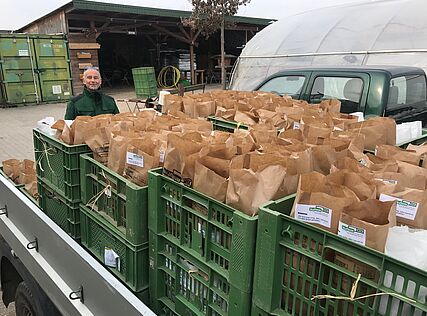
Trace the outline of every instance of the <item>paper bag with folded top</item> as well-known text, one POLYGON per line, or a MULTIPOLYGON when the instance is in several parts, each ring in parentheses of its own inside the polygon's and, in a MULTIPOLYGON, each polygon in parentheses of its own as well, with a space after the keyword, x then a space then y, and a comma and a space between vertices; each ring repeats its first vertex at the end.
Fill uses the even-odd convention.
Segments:
POLYGON ((326 100, 322 100, 320 104, 319 105, 322 110, 326 112, 336 113, 340 113, 341 109, 341 103, 339 100, 335 99, 330 99, 326 100))
POLYGON ((240 155, 253 151, 257 146, 254 140, 249 131, 240 129, 236 129, 233 134, 230 134, 230 138, 226 142, 231 146, 236 146, 237 148, 237 154, 240 155))
POLYGON ((344 157, 339 157, 334 163, 331 167, 330 173, 336 172, 340 170, 346 169, 364 176, 367 177, 373 178, 373 172, 369 168, 364 165, 363 165, 357 160, 353 158, 346 156, 344 157))
POLYGON ((335 184, 344 186, 348 188, 354 192, 357 196, 359 200, 363 201, 369 199, 376 199, 376 186, 374 181, 368 178, 356 173, 352 172, 348 170, 340 170, 326 176, 326 181, 335 184))
POLYGON ((57 130, 56 137, 56 138, 67 144, 72 145, 74 142, 74 136, 72 133, 69 124, 73 121, 58 120, 50 127, 57 130))
POLYGON ((384 202, 374 199, 369 199, 367 200, 351 204, 344 209, 341 215, 338 227, 338 235, 344 238, 352 241, 358 244, 372 248, 381 252, 384 252, 385 245, 387 238, 389 228, 396 226, 396 203, 392 201, 384 202))
POLYGON ((235 113, 234 120, 240 124, 247 125, 249 126, 254 125, 258 123, 259 119, 254 113, 247 111, 243 111, 237 110, 235 113))
POLYGON ((26 159, 22 160, 19 165, 19 169, 20 175, 19 173, 18 183, 21 184, 28 184, 34 181, 37 181, 36 176, 35 165, 34 161, 26 159))
POLYGON ((341 113, 329 113, 332 119, 334 126, 334 130, 340 130, 345 131, 349 128, 348 127, 350 124, 358 122, 358 117, 354 115, 341 113))
POLYGON ((258 209, 261 204, 273 199, 278 198, 278 192, 287 192, 291 193, 288 188, 290 181, 286 181, 287 177, 286 167, 279 163, 269 165, 264 165, 255 171, 248 169, 230 169, 229 183, 227 188, 226 203, 235 208, 251 216, 255 216, 258 212, 258 209))
POLYGON ((3 171, 6 175, 8 177, 15 183, 18 184, 20 172, 20 161, 16 159, 7 159, 2 162, 3 171))
POLYGON ((353 132, 360 133, 365 135, 365 149, 370 150, 374 150, 377 145, 396 145, 396 123, 394 119, 386 117, 373 117, 365 121, 354 123, 348 125, 348 130, 353 132))
POLYGON ((198 133, 191 133, 181 136, 171 134, 167 136, 167 147, 165 157, 164 168, 167 174, 176 180, 181 181, 188 186, 192 185, 194 178, 194 168, 195 162, 199 157, 199 153, 204 145, 200 134, 196 135, 198 133))
POLYGON ((427 189, 427 169, 404 162, 400 161, 397 161, 397 164, 398 168, 397 172, 403 174, 408 178, 410 179, 415 178, 418 176, 420 176, 424 177, 426 185, 425 186, 427 189))
POLYGON ((386 159, 392 159, 409 163, 414 165, 419 166, 421 158, 421 154, 419 154, 415 151, 410 150, 406 149, 406 150, 395 146, 387 145, 378 145, 375 149, 375 155, 381 158, 386 159))
POLYGON ((307 223, 309 223, 329 231, 336 234, 338 230, 338 223, 342 212, 347 206, 359 201, 357 195, 351 190, 345 186, 332 183, 323 175, 317 172, 312 172, 300 176, 297 193, 290 216, 307 223))
POLYGON ((110 135, 106 127, 102 127, 100 128, 96 128, 88 131, 85 142, 90 148, 93 152, 93 156, 95 160, 105 165, 107 164, 108 160, 109 145, 110 139, 110 135))
POLYGON ((148 183, 148 170, 159 167, 160 165, 160 157, 158 143, 150 137, 143 138, 130 139, 127 143, 124 169, 123 174, 133 182, 140 186, 146 186, 148 183))
POLYGON ((164 99, 164 103, 162 106, 162 113, 175 115, 178 112, 182 112, 183 110, 183 98, 180 96, 171 94, 167 94, 164 99))
POLYGON ((234 108, 229 109, 219 106, 216 107, 215 117, 224 119, 225 120, 230 121, 234 121, 235 112, 236 112, 234 108))
POLYGON ((370 170, 380 172, 398 172, 399 167, 397 161, 393 159, 385 159, 381 158, 369 153, 367 153, 363 158, 358 161, 364 166, 368 167, 370 170))
POLYGON ((407 189, 403 191, 397 190, 401 192, 392 192, 388 194, 381 194, 379 198, 381 202, 382 201, 396 201, 396 209, 397 225, 406 225, 412 228, 427 229, 427 190, 407 189))
POLYGON ((265 124, 257 124, 250 128, 250 133, 257 144, 264 143, 272 143, 276 142, 277 138, 277 131, 275 127, 271 125, 265 124))
POLYGON ((133 131, 119 131, 111 133, 109 149, 108 154, 108 160, 107 164, 108 168, 121 175, 123 175, 126 159, 126 153, 127 147, 130 141, 141 136, 140 134, 133 131))
POLYGON ((306 152, 294 153, 290 156, 286 157, 276 153, 267 153, 265 154, 254 152, 245 155, 234 157, 230 166, 230 174, 227 192, 226 203, 252 216, 257 214, 260 205, 270 200, 277 199, 290 194, 295 193, 297 186, 300 171, 304 171, 307 161, 311 159, 306 156, 306 152))
POLYGON ((427 168, 427 143, 422 143, 424 144, 418 145, 409 144, 406 148, 407 150, 414 151, 419 155, 421 156, 422 162, 422 166, 423 168, 427 168))
POLYGON ((229 171, 230 160, 207 156, 205 156, 198 159, 195 163, 195 167, 193 188, 198 191, 211 197, 221 202, 225 202, 227 190, 229 171))

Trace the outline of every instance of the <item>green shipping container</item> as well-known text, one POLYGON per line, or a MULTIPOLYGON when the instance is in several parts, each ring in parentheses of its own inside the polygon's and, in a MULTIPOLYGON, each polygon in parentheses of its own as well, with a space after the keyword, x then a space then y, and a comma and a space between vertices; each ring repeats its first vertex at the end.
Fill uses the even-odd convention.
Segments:
POLYGON ((0 89, 2 92, 1 102, 10 105, 31 103, 67 101, 72 95, 72 91, 70 65, 67 42, 65 36, 61 35, 9 34, 0 34, 0 89))
POLYGON ((6 34, 0 36, 0 51, 1 77, 0 75, 4 102, 9 104, 32 103, 37 103, 41 101, 40 92, 35 66, 34 49, 32 40, 30 36, 21 34, 6 34))
POLYGON ((34 43, 37 68, 42 98, 44 102, 63 100, 69 100, 72 94, 71 88, 72 86, 70 68, 70 63, 67 42, 65 37, 51 36, 41 36, 34 39, 34 43))

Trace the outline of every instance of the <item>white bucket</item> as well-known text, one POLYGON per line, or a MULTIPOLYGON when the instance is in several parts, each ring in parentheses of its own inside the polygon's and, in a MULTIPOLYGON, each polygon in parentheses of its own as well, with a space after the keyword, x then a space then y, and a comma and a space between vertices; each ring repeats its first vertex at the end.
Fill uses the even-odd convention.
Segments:
POLYGON ((169 91, 165 91, 163 90, 159 92, 159 104, 163 106, 164 104, 164 100, 166 95, 170 94, 170 92, 169 91))

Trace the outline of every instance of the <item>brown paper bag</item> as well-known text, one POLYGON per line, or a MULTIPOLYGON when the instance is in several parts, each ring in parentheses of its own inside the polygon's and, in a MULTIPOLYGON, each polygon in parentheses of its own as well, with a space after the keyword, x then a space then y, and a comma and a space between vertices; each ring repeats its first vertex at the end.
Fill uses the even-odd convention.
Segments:
POLYGON ((166 95, 165 94, 164 103, 162 106, 162 113, 171 114, 175 114, 179 112, 183 111, 183 100, 181 96, 170 94, 166 95))
POLYGON ((398 225, 406 225, 412 228, 423 229, 427 229, 427 190, 406 189, 406 190, 399 192, 395 192, 388 194, 381 194, 379 199, 382 201, 396 201, 396 219, 398 225))
POLYGON ((160 166, 160 156, 157 144, 150 138, 145 138, 143 139, 131 139, 128 143, 126 149, 126 157, 124 169, 124 175, 136 184, 140 186, 144 186, 148 185, 148 171, 152 169, 160 166))
POLYGON ((28 184, 34 181, 37 181, 35 168, 34 161, 26 159, 22 160, 19 165, 19 170, 20 174, 18 179, 18 183, 21 184, 28 184))
POLYGON ((93 128, 93 127, 88 124, 92 119, 92 117, 88 116, 78 116, 74 121, 71 126, 71 132, 74 136, 73 143, 75 145, 81 144, 85 144, 85 138, 87 134, 87 130, 89 130, 93 128))
POLYGON ((130 141, 133 139, 140 137, 140 134, 133 132, 119 131, 111 133, 112 137, 110 139, 107 164, 108 168, 121 175, 123 175, 126 161, 126 157, 127 147, 130 141))
POLYGON ((203 143, 194 141, 194 135, 189 134, 182 136, 172 134, 167 137, 168 144, 165 156, 164 168, 169 176, 174 176, 174 179, 179 180, 190 186, 192 185, 194 177, 194 168, 195 162, 199 157, 199 153, 203 147, 203 143))
POLYGON ((336 234, 338 229, 338 224, 341 214, 345 207, 359 201, 355 193, 347 187, 328 182, 325 175, 315 172, 300 175, 300 180, 298 186, 297 194, 292 211, 290 216, 294 217, 299 220, 309 223, 336 234))
POLYGON ((320 108, 326 112, 336 113, 340 113, 341 107, 341 103, 339 100, 335 99, 331 99, 327 100, 322 100, 320 104, 319 103, 320 108))
POLYGON ((225 202, 226 195, 228 182, 229 170, 229 165, 230 161, 222 159, 207 156, 202 158, 195 162, 195 170, 193 188, 198 191, 207 195, 221 202, 225 202))
POLYGON ((37 178, 35 178, 32 182, 25 184, 25 190, 33 197, 37 199, 38 199, 39 196, 37 182, 37 178))
POLYGON ((346 187, 352 191, 356 194, 359 200, 363 201, 369 199, 376 199, 376 187, 375 182, 371 180, 356 173, 352 172, 348 170, 340 170, 326 176, 325 180, 330 183, 333 183, 337 185, 341 185, 346 187))
POLYGON ((406 176, 405 174, 393 172, 374 172, 373 177, 377 180, 381 181, 387 185, 394 185, 398 184, 404 188, 411 188, 423 190, 426 189, 426 178, 422 175, 418 174, 411 177, 406 176))
POLYGON ((426 183, 425 187, 427 188, 427 169, 410 164, 405 162, 399 161, 397 161, 398 168, 397 172, 403 174, 408 178, 410 179, 415 178, 418 176, 422 176, 426 179, 426 183))
POLYGON ((4 173, 14 182, 18 184, 20 172, 20 161, 16 159, 7 159, 2 162, 3 170, 4 173))
POLYGON ((195 115, 196 117, 205 118, 209 116, 213 115, 217 112, 216 111, 215 101, 202 101, 200 102, 196 102, 195 105, 195 115))
POLYGON ((388 229, 396 225, 396 202, 384 202, 374 199, 368 199, 368 200, 355 203, 350 205, 345 208, 341 215, 338 228, 338 235, 361 245, 369 247, 384 253, 385 244, 387 239, 388 229))
POLYGON ((401 161, 409 163, 414 165, 419 166, 421 158, 421 154, 418 154, 414 151, 410 150, 406 150, 395 146, 387 145, 378 145, 375 149, 375 155, 381 158, 386 159, 392 159, 401 161))
POLYGON ((108 132, 106 127, 96 128, 97 129, 88 130, 88 134, 84 137, 86 138, 86 143, 94 153, 94 159, 103 164, 106 165, 108 161, 108 157, 109 147, 110 136, 108 132))
POLYGON ((373 117, 365 121, 349 124, 348 129, 353 132, 360 133, 365 135, 365 149, 370 150, 374 150, 375 146, 384 144, 389 145, 396 145, 396 124, 394 119, 386 117, 373 117))

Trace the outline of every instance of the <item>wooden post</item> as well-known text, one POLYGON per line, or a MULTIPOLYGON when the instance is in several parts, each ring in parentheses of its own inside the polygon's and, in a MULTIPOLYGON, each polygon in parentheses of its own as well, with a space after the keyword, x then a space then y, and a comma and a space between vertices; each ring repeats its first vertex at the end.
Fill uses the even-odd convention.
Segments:
POLYGON ((190 33, 190 40, 191 38, 190 47, 190 68, 191 84, 195 84, 195 80, 194 82, 195 77, 194 60, 194 46, 195 38, 193 30, 191 28, 190 33))
POLYGON ((222 89, 225 90, 226 88, 226 78, 225 59, 225 28, 224 15, 221 22, 221 77, 222 89))

